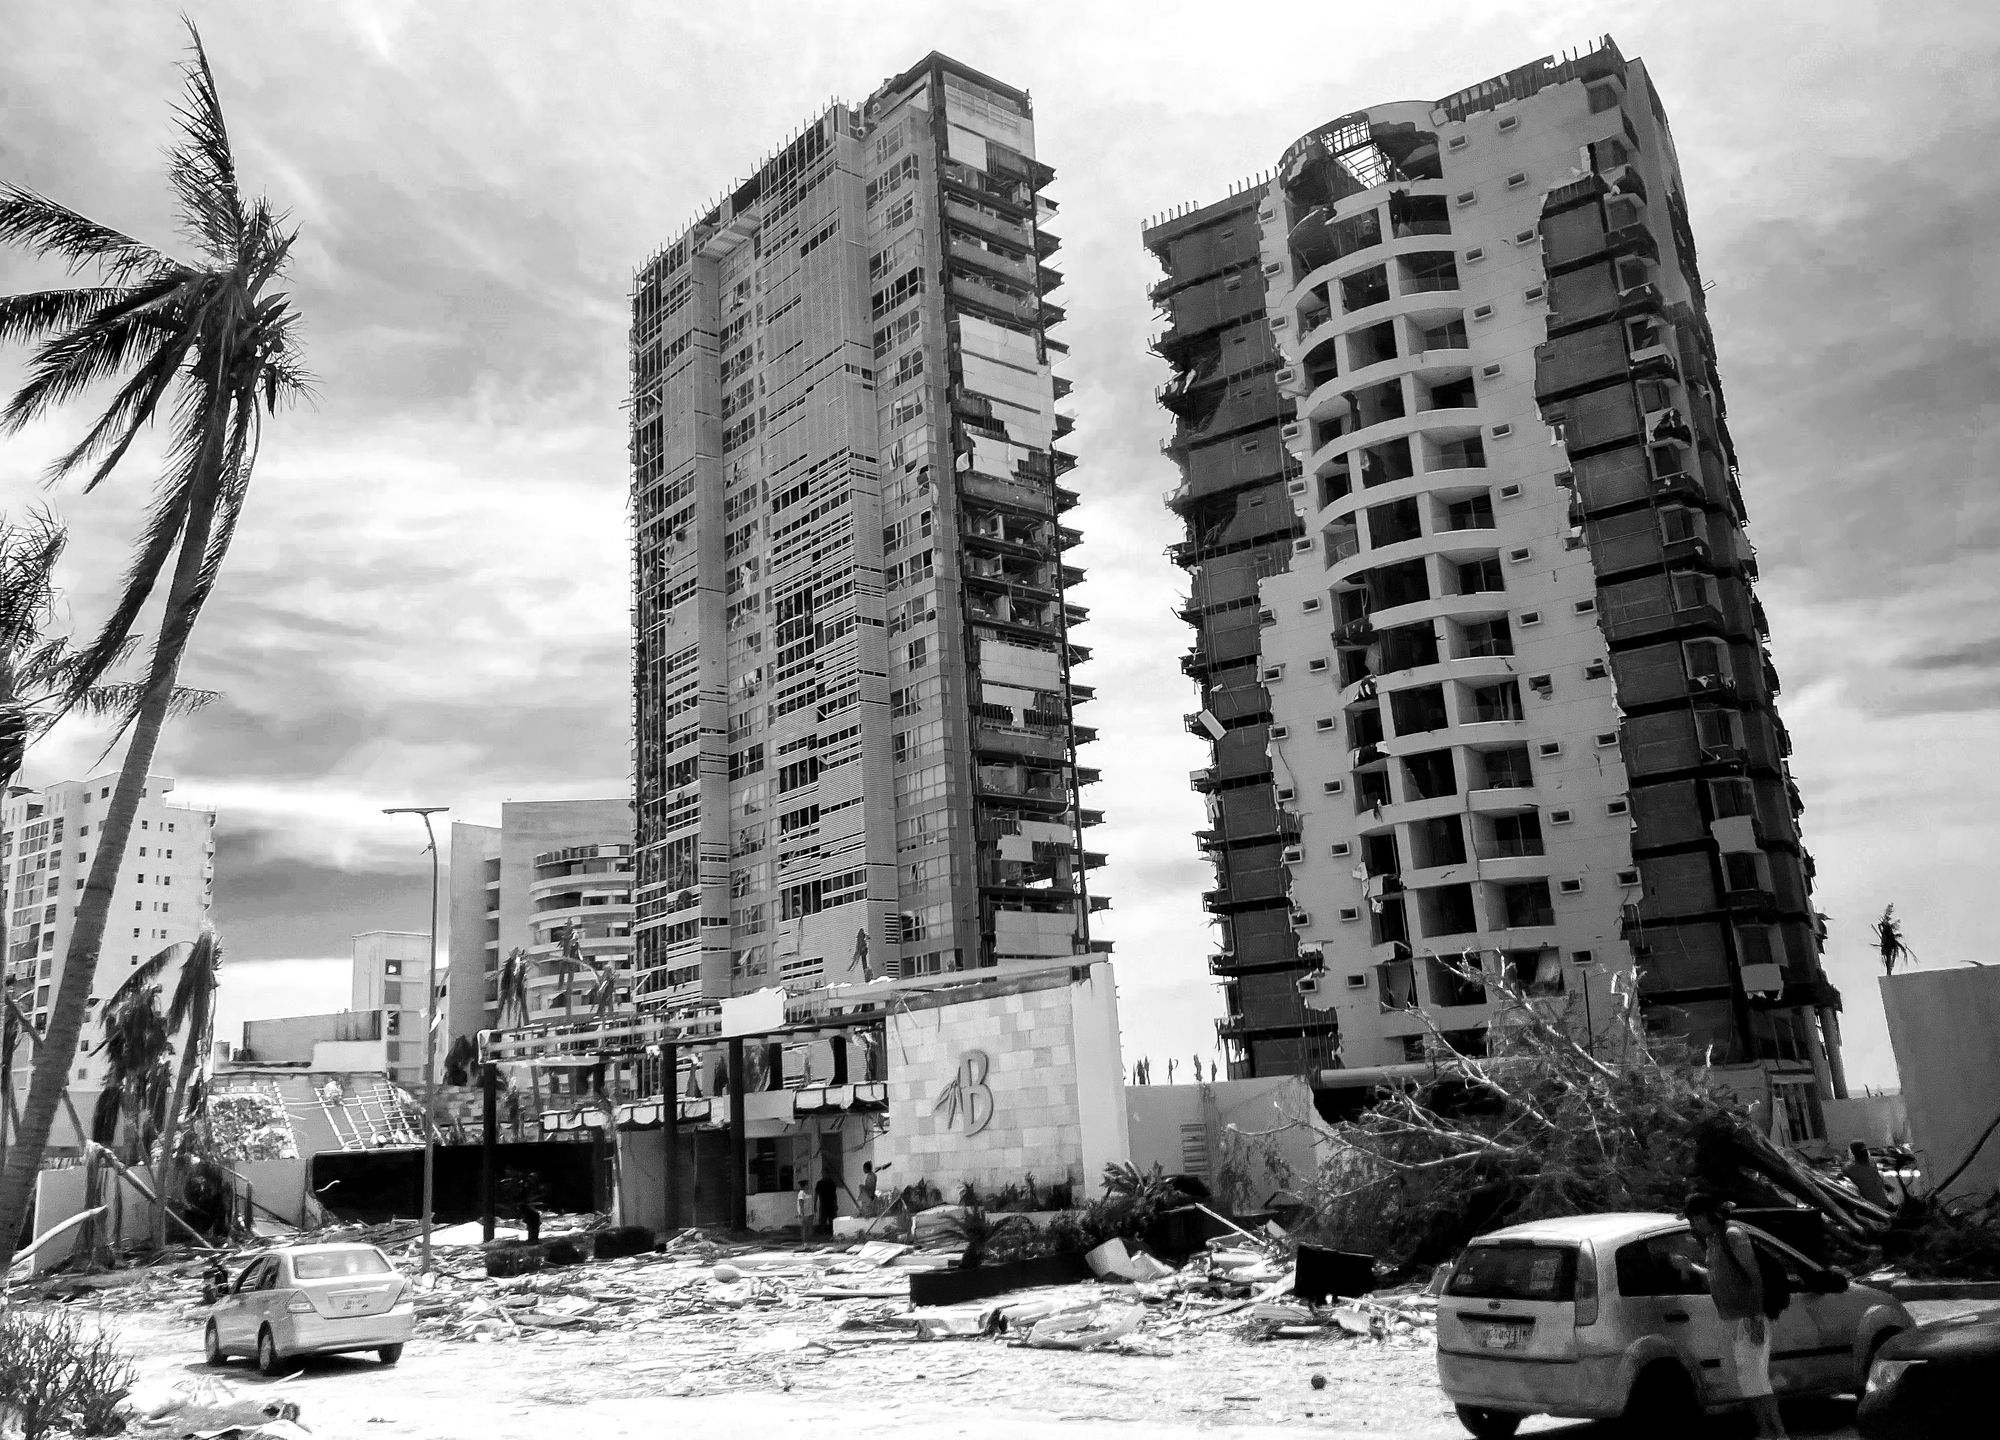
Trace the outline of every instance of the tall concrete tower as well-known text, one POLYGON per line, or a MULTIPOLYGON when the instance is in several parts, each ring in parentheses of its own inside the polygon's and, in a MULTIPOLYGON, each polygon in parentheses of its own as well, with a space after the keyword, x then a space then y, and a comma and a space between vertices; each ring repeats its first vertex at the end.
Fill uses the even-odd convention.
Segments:
POLYGON ((1063 556, 1081 538, 1061 518, 1075 502, 1052 363, 1061 356, 1050 202, 1027 94, 935 53, 883 85, 862 107, 834 104, 640 268, 633 297, 631 415, 635 546, 636 881, 634 934, 641 1006, 786 984, 790 989, 997 967, 1092 952, 1090 895, 1083 786, 1097 778, 1076 756, 1092 732, 1073 722, 1080 611, 1064 595, 1082 576, 1063 556))

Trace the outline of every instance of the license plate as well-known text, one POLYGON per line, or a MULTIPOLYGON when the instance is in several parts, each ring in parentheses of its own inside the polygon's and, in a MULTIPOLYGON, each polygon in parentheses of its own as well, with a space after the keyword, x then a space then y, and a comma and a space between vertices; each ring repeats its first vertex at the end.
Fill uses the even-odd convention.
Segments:
POLYGON ((344 1314, 356 1313, 365 1310, 369 1302, 370 1296, 368 1292, 339 1292, 332 1296, 337 1313, 344 1314))
POLYGON ((1481 1322, 1470 1326, 1474 1338, 1481 1347, 1490 1350, 1517 1350, 1526 1348, 1528 1336, 1532 1328, 1530 1324, 1503 1322, 1481 1322))

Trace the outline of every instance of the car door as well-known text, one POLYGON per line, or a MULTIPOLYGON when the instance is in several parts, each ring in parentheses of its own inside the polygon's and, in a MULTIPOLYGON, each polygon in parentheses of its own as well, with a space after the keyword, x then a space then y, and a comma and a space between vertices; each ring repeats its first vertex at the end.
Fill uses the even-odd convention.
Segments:
POLYGON ((219 1338, 225 1347, 238 1347, 253 1343, 255 1327, 251 1320, 251 1312, 264 1269, 274 1262, 267 1258, 259 1258, 244 1268, 214 1316, 219 1338))
POLYGON ((1791 1292, 1790 1303, 1772 1327, 1772 1374, 1774 1390, 1781 1394, 1836 1393, 1851 1390, 1855 1382, 1854 1337, 1863 1308, 1843 1294, 1829 1293, 1828 1273, 1785 1247, 1754 1234, 1751 1240, 1761 1254, 1769 1256, 1786 1270, 1791 1292))
POLYGON ((1723 1359, 1724 1332, 1703 1269, 1703 1245, 1685 1228, 1627 1243, 1614 1258, 1617 1283, 1632 1331, 1660 1335, 1672 1345, 1690 1375, 1695 1376, 1704 1404, 1732 1398, 1723 1359))

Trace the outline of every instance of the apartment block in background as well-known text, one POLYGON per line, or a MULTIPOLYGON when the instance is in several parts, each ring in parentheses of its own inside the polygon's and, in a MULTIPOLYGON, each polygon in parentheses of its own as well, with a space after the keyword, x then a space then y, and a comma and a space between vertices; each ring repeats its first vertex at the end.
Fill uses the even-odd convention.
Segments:
POLYGON ((1073 722, 1082 610, 1065 597, 1082 576, 1063 556, 1081 537, 1061 519, 1073 503, 1056 361, 1052 213, 1027 94, 934 53, 880 88, 862 107, 830 106, 640 269, 632 301, 632 448, 635 537, 636 953, 642 1005, 717 997, 783 983, 792 989, 1033 963, 1093 951, 1085 828, 1099 819, 1080 799, 1095 774, 1076 760, 1091 731, 1073 722))
MULTIPOLYGON (((61 979, 82 890, 118 773, 114 771, 90 779, 59 782, 41 790, 11 787, 0 810, 0 912, 5 918, 5 981, 18 1004, 43 1030, 61 979)), ((215 810, 172 801, 175 782, 168 776, 151 776, 146 785, 115 886, 81 1043, 72 1068, 72 1092, 85 1116, 103 1078, 104 1057, 94 1052, 102 1038, 101 1007, 140 963, 173 946, 194 942, 208 923, 212 904, 215 810)), ((33 1053, 24 1044, 15 1055, 16 1094, 24 1097, 33 1053)), ((52 1143, 60 1148, 75 1146, 66 1119, 61 1119, 52 1143)))
MULTIPOLYGON (((1256 679, 1269 695, 1268 752, 1275 802, 1294 825, 1283 852, 1291 930, 1315 971, 1298 988, 1337 1025, 1339 1067, 1362 1070, 1423 1060, 1435 1027, 1473 1049, 1501 1017, 1487 987, 1500 977, 1595 1027, 1623 976, 1634 980, 1649 1028, 1685 1037, 1719 1065, 1758 1065, 1791 1101, 1841 1094, 1836 993, 1826 981, 1765 623, 1682 183, 1664 110, 1644 70, 1607 40, 1588 53, 1532 64, 1436 102, 1402 102, 1344 114, 1291 145, 1259 200, 1260 276, 1288 403, 1286 499, 1299 529, 1285 564, 1258 588, 1256 679)), ((1252 995, 1226 1025, 1253 1031, 1252 995)), ((1238 1046, 1231 1067, 1247 1074, 1256 1054, 1238 1046)))
POLYGON ((1286 570, 1304 530, 1286 489, 1300 471, 1281 434, 1295 414, 1295 399, 1277 386, 1281 358, 1267 312, 1258 209, 1266 189, 1261 179, 1208 206, 1188 207, 1147 224, 1143 239, 1167 273, 1151 292, 1167 327, 1152 344, 1174 371, 1157 396, 1176 422, 1167 450, 1181 470, 1181 481, 1166 499, 1186 525, 1186 538, 1169 553, 1189 574, 1190 595, 1181 613, 1196 633, 1182 667, 1199 688, 1199 709, 1187 717, 1188 730, 1212 744, 1212 762, 1191 777, 1207 808, 1207 826, 1196 838, 1215 865, 1215 883, 1202 899, 1220 934, 1208 966, 1222 982, 1225 1017, 1218 1025, 1234 1076, 1284 1076, 1314 1071, 1334 1063, 1334 1017, 1309 1005, 1297 986, 1318 964, 1301 957, 1292 919, 1285 855, 1302 833, 1297 809, 1279 806, 1270 743, 1271 693, 1260 677, 1261 582, 1286 570))
POLYGON ((528 995, 531 1021, 590 1014, 596 970, 561 964, 562 930, 574 925, 578 951, 587 961, 610 966, 619 983, 616 1003, 630 1003, 633 953, 633 821, 631 801, 620 798, 504 802, 499 827, 454 822, 451 830, 449 1004, 448 1040, 499 1026, 499 970, 508 955, 521 948, 530 960, 528 995))
MULTIPOLYGON (((424 1084, 427 1010, 426 977, 432 973, 431 937, 421 933, 374 931, 353 936, 350 1012, 382 1012, 381 1033, 389 1078, 413 1092, 424 1084)), ((441 1033, 436 1051, 440 1062, 449 1043, 449 1037, 441 1033)), ((441 972, 436 978, 441 985, 446 977, 441 972)))

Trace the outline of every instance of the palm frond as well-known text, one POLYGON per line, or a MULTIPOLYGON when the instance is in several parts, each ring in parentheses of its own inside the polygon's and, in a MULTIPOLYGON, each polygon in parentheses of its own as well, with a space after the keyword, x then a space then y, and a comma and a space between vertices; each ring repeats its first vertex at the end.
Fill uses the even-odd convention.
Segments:
POLYGON ((155 987, 160 977, 185 942, 178 942, 161 950, 131 971, 105 1004, 104 1011, 107 1027, 115 1013, 134 1003, 150 987, 155 987))
POLYGON ((184 64, 185 100, 173 110, 184 138, 169 153, 169 178, 180 199, 182 228, 218 262, 232 267, 240 260, 246 225, 233 156, 215 80, 198 32, 192 21, 186 21, 193 57, 184 64))
MULTIPOLYGON (((50 409, 85 392, 94 385, 115 376, 137 357, 150 358, 157 349, 176 345, 177 335, 188 332, 177 313, 172 324, 164 323, 151 309, 176 294, 184 280, 179 274, 167 274, 133 287, 126 297, 95 312, 82 323, 38 346, 29 365, 27 378, 0 414, 0 428, 14 434, 50 409)), ((178 341, 184 352, 187 340, 178 341)))
MULTIPOLYGON (((120 732, 131 722, 144 699, 146 686, 139 682, 112 682, 93 685, 70 707, 74 712, 91 719, 118 719, 122 721, 120 732)), ((222 692, 176 685, 166 705, 168 717, 178 718, 196 713, 219 700, 222 692)))
POLYGON ((173 264, 172 259, 161 252, 31 190, 6 182, 0 182, 0 243, 18 245, 41 257, 62 257, 74 274, 93 264, 115 285, 144 270, 173 264))
POLYGON ((51 511, 33 506, 24 521, 10 521, 0 515, 0 664, 12 664, 18 672, 30 649, 37 648, 36 640, 51 617, 55 600, 54 570, 67 543, 67 532, 51 511))
POLYGON ((222 948, 214 931, 205 927, 182 962, 167 1014, 168 1030, 176 1033, 185 1027, 202 1030, 212 1018, 215 997, 219 988, 222 948))
POLYGON ((117 1126, 120 1117, 122 1098, 118 1090, 108 1085, 100 1091, 92 1110, 89 1139, 97 1145, 109 1147, 115 1139, 117 1126))
POLYGON ((45 334, 79 325, 100 310, 128 298, 132 292, 128 286, 87 286, 0 296, 0 343, 31 342, 45 334))
POLYGON ((183 336, 179 343, 162 344, 128 380, 78 444, 48 467, 45 476, 52 483, 102 451, 104 455, 83 487, 87 495, 114 471, 143 429, 153 420, 159 405, 180 372, 191 342, 183 336))

